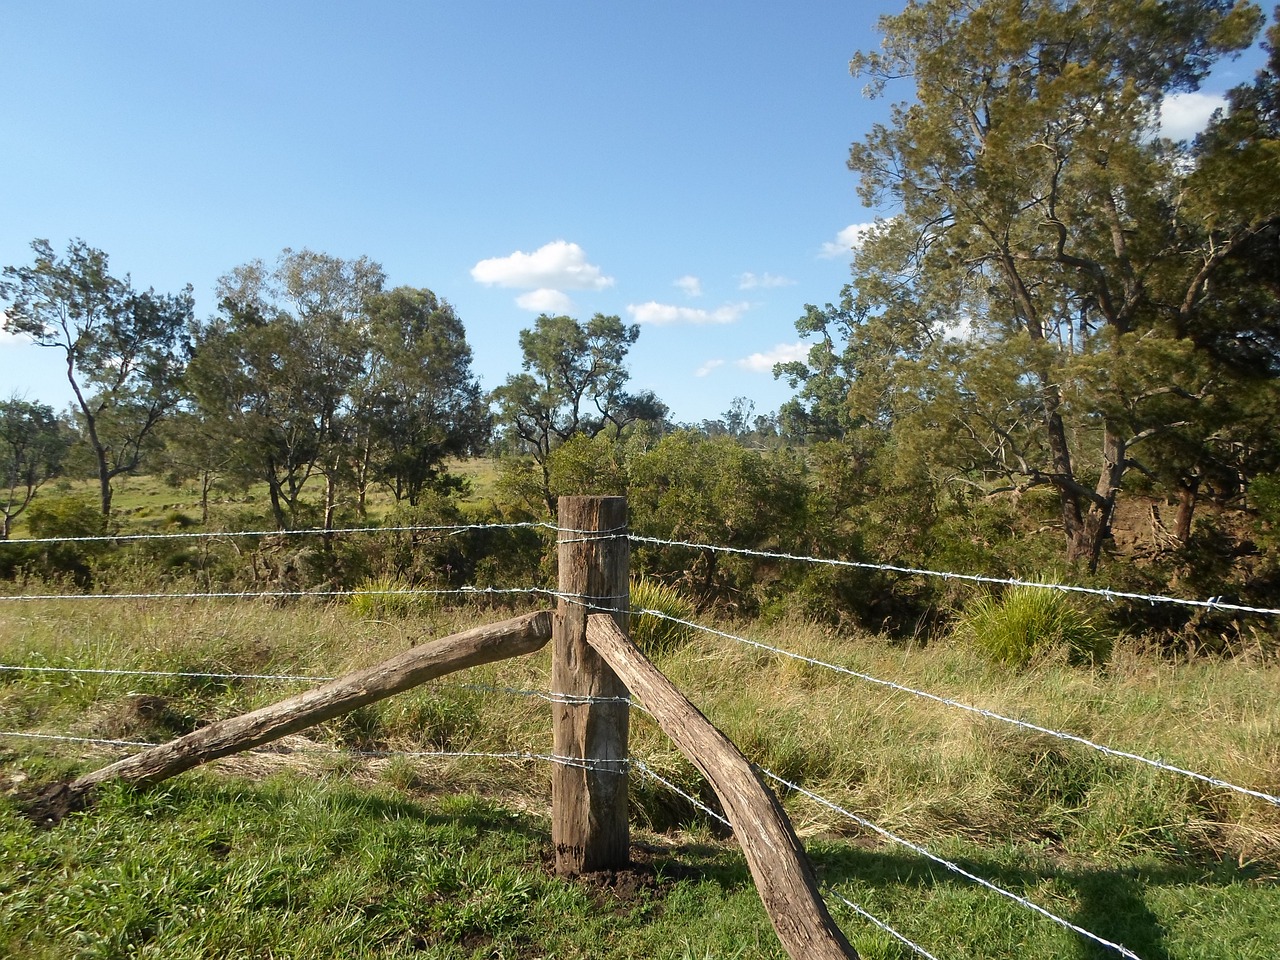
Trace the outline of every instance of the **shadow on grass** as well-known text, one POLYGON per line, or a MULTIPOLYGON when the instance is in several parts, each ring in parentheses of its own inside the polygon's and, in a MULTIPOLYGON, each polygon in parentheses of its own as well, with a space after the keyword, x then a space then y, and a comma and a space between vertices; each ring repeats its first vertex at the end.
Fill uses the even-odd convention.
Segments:
MULTIPOLYGON (((1165 925, 1148 904, 1149 890, 1158 887, 1224 887, 1247 880, 1274 887, 1275 882, 1228 864, 1149 864, 1112 867, 1060 867, 1047 863, 1015 867, 991 858, 951 857, 946 858, 971 874, 1035 903, 1034 888, 1051 881, 1075 892, 1079 905, 1073 912, 1038 903, 1062 918, 1102 938, 1121 945, 1146 960, 1172 960, 1165 943, 1165 925)), ((938 888, 944 885, 981 887, 970 880, 918 855, 865 849, 848 845, 823 844, 808 851, 822 883, 832 885, 854 880, 884 890, 901 887, 917 890, 938 888)), ((1115 951, 1079 936, 1075 956, 1089 959, 1118 956, 1115 951)))

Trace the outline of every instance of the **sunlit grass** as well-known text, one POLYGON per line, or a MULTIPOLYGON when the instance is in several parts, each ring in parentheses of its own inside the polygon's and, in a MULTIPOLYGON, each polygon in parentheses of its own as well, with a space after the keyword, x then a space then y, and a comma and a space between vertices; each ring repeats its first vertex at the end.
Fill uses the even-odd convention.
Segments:
MULTIPOLYGON (((14 791, 99 765, 120 751, 80 745, 0 739, 0 773, 10 808, 0 818, 0 953, 16 956, 601 956, 643 957, 781 956, 739 856, 698 807, 636 771, 633 786, 636 824, 665 832, 640 835, 666 866, 663 884, 633 901, 610 901, 545 875, 551 771, 545 761, 413 754, 550 753, 550 705, 532 694, 549 686, 549 653, 545 651, 441 680, 287 740, 287 751, 242 755, 143 792, 108 789, 95 807, 49 832, 38 832, 13 812, 14 791)), ((760 766, 1147 955, 1190 960, 1229 942, 1232 956, 1265 960, 1280 940, 1280 812, 1273 806, 700 631, 656 659, 678 686, 760 766)), ((1104 671, 1050 659, 1009 671, 962 644, 905 649, 872 636, 852 637, 804 623, 719 625, 728 633, 1275 793, 1280 785, 1280 668, 1241 661, 1171 662, 1121 642, 1104 671)), ((390 618, 362 615, 342 601, 77 601, 0 603, 0 664, 236 674, 334 676, 509 612, 461 606, 390 618)), ((942 956, 1003 958, 1090 955, 1066 932, 959 879, 797 792, 782 790, 784 804, 812 850, 821 878, 942 956)), ((0 671, 0 730, 157 741, 306 689, 301 681, 0 671)), ((714 795, 648 716, 636 709, 632 721, 632 753, 697 799, 715 806, 714 795)), ((833 909, 866 957, 905 957, 901 948, 832 900, 833 909)))

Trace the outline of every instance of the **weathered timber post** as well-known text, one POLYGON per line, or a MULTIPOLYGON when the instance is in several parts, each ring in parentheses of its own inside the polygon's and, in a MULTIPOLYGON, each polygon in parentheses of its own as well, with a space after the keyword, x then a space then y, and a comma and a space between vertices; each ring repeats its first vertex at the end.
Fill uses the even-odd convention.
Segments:
POLYGON ((627 769, 629 718, 626 687, 585 638, 588 615, 607 611, 625 635, 629 602, 629 542, 626 536, 626 500, 621 497, 577 497, 559 498, 558 579, 560 595, 553 627, 552 692, 567 701, 552 704, 554 753, 563 760, 552 767, 552 837, 559 876, 622 868, 629 864, 627 769), (588 702, 571 702, 576 698, 593 698, 588 702), (599 702, 598 698, 617 698, 612 702, 599 702))
POLYGON ((658 724, 711 783, 740 842, 758 892, 783 947, 794 960, 858 960, 857 953, 831 917, 821 897, 814 872, 784 810, 745 758, 725 735, 712 725, 606 616, 590 616, 587 634, 589 642, 620 674, 636 698, 651 712, 658 724))

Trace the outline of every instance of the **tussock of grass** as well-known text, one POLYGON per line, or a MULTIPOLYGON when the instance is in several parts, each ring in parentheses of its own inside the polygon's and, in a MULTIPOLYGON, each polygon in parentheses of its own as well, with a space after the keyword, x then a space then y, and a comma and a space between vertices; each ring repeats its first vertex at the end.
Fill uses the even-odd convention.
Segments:
POLYGON ((1054 590, 1028 585, 1008 587, 1000 594, 980 594, 966 605, 957 628, 957 634, 995 662, 1015 667, 1022 667, 1057 650, 1063 650, 1071 663, 1099 665, 1105 662, 1111 646, 1111 638, 1065 595, 1054 590))

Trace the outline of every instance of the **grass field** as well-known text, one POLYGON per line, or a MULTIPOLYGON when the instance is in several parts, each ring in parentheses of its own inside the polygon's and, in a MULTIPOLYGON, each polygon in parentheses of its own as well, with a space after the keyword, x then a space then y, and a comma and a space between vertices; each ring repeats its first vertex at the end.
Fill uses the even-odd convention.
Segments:
MULTIPOLYGON (((544 760, 409 756, 413 752, 547 753, 551 745, 546 702, 517 692, 548 689, 547 652, 476 669, 290 738, 284 748, 232 757, 148 790, 104 789, 94 807, 44 831, 20 815, 31 788, 103 764, 121 748, 0 737, 0 955, 16 957, 782 957, 734 842, 687 800, 637 772, 631 776, 636 872, 572 884, 549 875, 549 766, 544 760)), ((1150 960, 1228 957, 1274 960, 1280 940, 1280 808, 743 645, 724 636, 700 635, 659 657, 671 678, 758 764, 1150 960)), ((1023 671, 997 667, 960 643, 910 649, 796 623, 721 627, 812 657, 1273 793, 1280 792, 1280 665, 1244 659, 1173 662, 1121 642, 1105 671, 1068 666, 1065 656, 1045 658, 1023 671)), ((0 663, 9 665, 238 674, 333 676, 381 659, 414 643, 507 614, 469 607, 416 617, 369 619, 342 602, 78 601, 0 603, 0 663)), ((827 889, 867 909, 940 958, 1089 958, 1115 955, 865 829, 796 791, 782 797, 827 889)), ((287 696, 305 685, 286 681, 0 670, 0 731, 154 742, 287 696)), ((642 712, 633 711, 632 753, 690 794, 711 801, 711 792, 642 712)), ((903 958, 915 955, 831 896, 827 902, 864 958, 903 958)))

